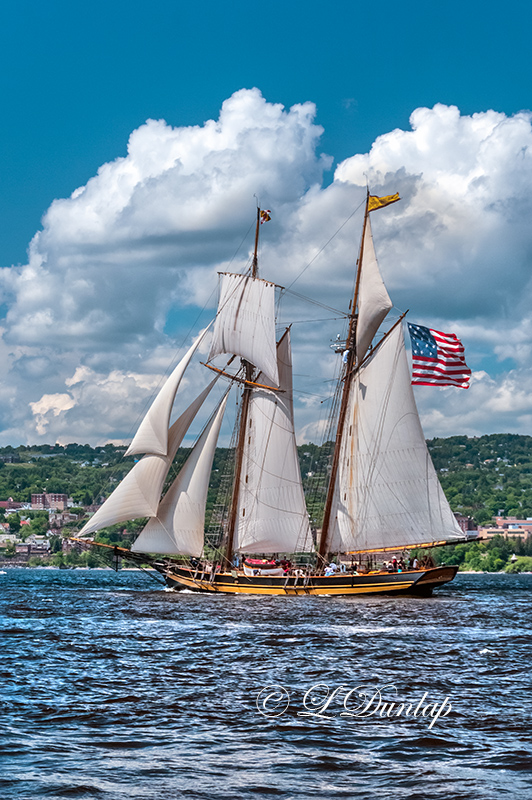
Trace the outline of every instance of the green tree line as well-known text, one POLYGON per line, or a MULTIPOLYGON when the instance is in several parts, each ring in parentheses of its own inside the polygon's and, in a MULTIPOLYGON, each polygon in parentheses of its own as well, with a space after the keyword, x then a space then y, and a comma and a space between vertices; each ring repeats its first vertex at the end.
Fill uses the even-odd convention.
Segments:
MULTIPOLYGON (((532 517, 532 437, 512 434, 493 434, 479 437, 458 436, 428 440, 427 444, 444 490, 453 510, 472 517, 477 524, 487 524, 495 515, 532 517)), ((0 499, 12 498, 20 502, 30 502, 31 494, 43 492, 65 493, 81 506, 100 503, 108 496, 134 463, 135 457, 124 457, 125 448, 109 444, 101 447, 73 443, 66 445, 43 445, 0 448, 0 483, 0 499)), ((531 543, 499 539, 484 543, 469 543, 437 550, 437 560, 459 564, 461 569, 516 569, 529 562, 521 560, 532 558, 531 543), (509 560, 514 553, 517 557, 513 562, 509 560)), ((330 441, 320 446, 310 443, 298 447, 303 482, 311 523, 318 528, 321 524, 329 469, 333 446, 330 441)), ((224 488, 224 477, 232 465, 232 452, 218 447, 215 456, 208 499, 206 527, 208 528, 213 510, 221 500, 224 488)), ((107 543, 128 546, 144 523, 141 519, 108 528, 99 538, 107 543)), ((47 514, 23 511, 22 516, 31 517, 30 526, 20 526, 20 515, 10 515, 10 530, 24 534, 46 532, 47 514)), ((175 476, 189 453, 188 449, 180 448, 168 477, 167 485, 175 476)))

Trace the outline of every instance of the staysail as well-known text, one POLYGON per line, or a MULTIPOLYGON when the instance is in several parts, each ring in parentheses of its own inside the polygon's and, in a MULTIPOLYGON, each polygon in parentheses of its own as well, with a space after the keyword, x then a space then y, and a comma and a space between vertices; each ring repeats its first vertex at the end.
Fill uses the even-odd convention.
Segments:
POLYGON ((150 519, 131 547, 133 552, 143 552, 186 555, 200 557, 203 551, 205 514, 209 481, 216 445, 227 400, 227 392, 194 447, 183 467, 160 503, 156 515, 150 519))
POLYGON ((463 539, 463 535, 445 497, 428 452, 413 393, 402 327, 398 324, 351 380, 346 422, 340 447, 340 455, 331 518, 330 550, 357 551, 380 549, 463 539))
POLYGON ((224 273, 222 278, 218 311, 215 322, 209 360, 219 354, 231 354, 239 356, 251 363, 266 376, 273 386, 277 387, 279 382, 276 354, 275 321, 275 284, 247 275, 224 273))
POLYGON ((301 478, 294 430, 290 334, 288 330, 277 345, 277 360, 280 392, 276 392, 255 388, 251 394, 244 445, 243 464, 238 487, 239 506, 236 527, 236 550, 245 553, 297 552, 309 546, 310 538, 309 524, 301 478))
POLYGON ((125 455, 147 453, 166 456, 168 452, 168 433, 171 411, 177 391, 184 373, 194 353, 207 332, 208 328, 206 328, 180 361, 164 384, 141 423, 125 455))
POLYGON ((138 461, 103 504, 88 521, 79 533, 81 537, 111 525, 146 516, 150 517, 156 515, 165 478, 180 445, 187 431, 217 379, 214 379, 190 405, 171 427, 168 433, 168 455, 146 455, 138 461))

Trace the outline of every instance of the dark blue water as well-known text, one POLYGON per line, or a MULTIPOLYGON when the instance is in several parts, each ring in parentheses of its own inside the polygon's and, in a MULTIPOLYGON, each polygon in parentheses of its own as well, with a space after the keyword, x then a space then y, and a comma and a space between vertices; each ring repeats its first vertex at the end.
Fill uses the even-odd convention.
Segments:
POLYGON ((88 798, 115 800, 130 798, 318 798, 476 798, 532 798, 532 575, 461 575, 431 599, 375 597, 370 598, 215 596, 164 592, 139 572, 74 571, 10 569, 0 576, 1 649, 0 654, 1 704, 0 798, 88 798), (353 690, 366 691, 366 704, 353 690), (397 702, 382 713, 382 702, 397 702))

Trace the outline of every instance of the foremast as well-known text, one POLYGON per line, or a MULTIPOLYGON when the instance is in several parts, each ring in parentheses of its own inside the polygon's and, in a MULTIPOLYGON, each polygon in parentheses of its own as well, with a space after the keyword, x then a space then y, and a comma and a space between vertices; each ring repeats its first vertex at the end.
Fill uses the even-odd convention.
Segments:
MULTIPOLYGON (((253 364, 245 359, 241 359, 244 370, 244 384, 242 396, 239 426, 236 445, 234 477, 232 500, 228 523, 227 538, 224 555, 225 564, 231 567, 234 553, 235 532, 237 525, 239 506, 240 479, 243 465, 245 440, 247 428, 254 370, 253 364)), ((258 278, 258 253, 259 233, 261 220, 260 209, 257 205, 257 212, 254 247, 251 271, 251 278, 258 278)))
POLYGON ((310 529, 296 445, 293 412, 292 358, 289 327, 277 341, 275 330, 275 285, 258 277, 257 262, 258 231, 260 223, 269 219, 269 212, 258 210, 252 273, 245 276, 224 276, 221 294, 221 314, 215 325, 215 349, 240 355, 244 376, 234 379, 244 384, 236 442, 233 493, 226 534, 223 562, 231 568, 234 552, 252 554, 294 553, 310 539, 310 529), (226 289, 230 286, 235 288, 231 297, 226 289), (219 332, 223 333, 223 343, 218 344, 219 332), (229 320, 223 316, 228 309, 231 315, 229 320), (235 328, 242 332, 235 337, 235 328), (274 350, 275 364, 271 359, 274 350))

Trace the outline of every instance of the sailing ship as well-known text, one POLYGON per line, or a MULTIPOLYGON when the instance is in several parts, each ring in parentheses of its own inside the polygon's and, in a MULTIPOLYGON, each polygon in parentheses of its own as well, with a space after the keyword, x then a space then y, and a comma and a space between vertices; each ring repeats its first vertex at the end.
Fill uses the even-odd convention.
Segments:
POLYGON ((293 595, 304 594, 350 595, 376 593, 412 593, 426 595, 455 577, 457 566, 427 566, 398 569, 376 565, 375 559, 465 539, 445 497, 428 452, 414 398, 401 316, 376 343, 377 334, 392 305, 377 263, 369 213, 400 198, 396 195, 381 199, 367 192, 353 300, 347 313, 348 331, 342 350, 339 414, 321 531, 311 531, 299 465, 294 424, 290 328, 276 341, 275 284, 259 277, 257 252, 260 225, 266 212, 257 209, 254 255, 245 274, 222 273, 218 310, 213 323, 211 349, 205 364, 213 379, 171 426, 169 421, 183 375, 210 327, 198 337, 164 384, 141 423, 125 455, 143 456, 80 531, 78 542, 108 526, 128 520, 147 517, 147 522, 130 549, 110 546, 116 555, 157 569, 171 588, 208 592, 293 595), (231 500, 221 524, 219 545, 208 553, 205 549, 205 514, 210 475, 228 390, 236 385, 240 398, 231 500), (186 433, 218 379, 230 384, 172 484, 163 495, 164 482, 186 433), (222 355, 229 359, 223 368, 212 363, 222 355))

